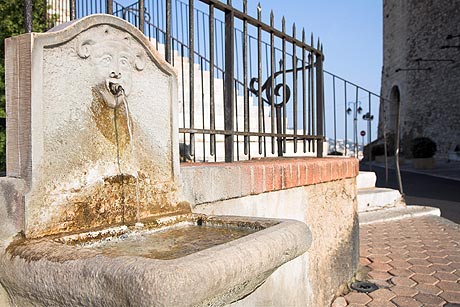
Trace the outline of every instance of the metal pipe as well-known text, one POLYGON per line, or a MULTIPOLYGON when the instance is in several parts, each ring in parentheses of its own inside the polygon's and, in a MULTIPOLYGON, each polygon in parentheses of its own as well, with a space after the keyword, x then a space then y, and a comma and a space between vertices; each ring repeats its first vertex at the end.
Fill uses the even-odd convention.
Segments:
MULTIPOLYGON (((224 83, 225 87, 224 96, 224 126, 226 131, 234 131, 234 11, 230 9, 225 11, 225 68, 224 83)), ((234 162, 234 144, 233 142, 234 138, 233 134, 225 135, 225 162, 234 162)), ((231 7, 232 1, 228 0, 228 3, 231 7)))
POLYGON ((145 15, 145 9, 144 0, 138 0, 138 9, 139 13, 138 20, 138 27, 141 32, 144 33, 144 25, 145 19, 144 21, 145 15))
POLYGON ((113 0, 106 0, 106 13, 112 15, 113 13, 113 0))
POLYGON ((24 0, 24 28, 26 33, 28 33, 32 32, 32 0, 24 0))
POLYGON ((166 23, 165 52, 165 60, 169 63, 171 64, 171 29, 172 25, 171 6, 171 0, 165 0, 166 2, 166 23))
POLYGON ((69 8, 70 14, 70 20, 75 20, 76 18, 76 0, 70 0, 70 10, 69 8))

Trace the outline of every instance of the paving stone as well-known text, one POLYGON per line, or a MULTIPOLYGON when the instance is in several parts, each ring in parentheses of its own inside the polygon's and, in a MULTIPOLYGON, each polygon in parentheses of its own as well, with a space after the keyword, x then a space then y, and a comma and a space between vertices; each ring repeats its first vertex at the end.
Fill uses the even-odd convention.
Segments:
POLYGON ((460 270, 460 263, 458 262, 453 262, 449 264, 450 267, 455 269, 460 270))
POLYGON ((376 271, 372 271, 368 273, 368 274, 372 279, 381 280, 385 281, 393 277, 392 275, 386 272, 376 271))
POLYGON ((383 263, 374 263, 376 262, 369 264, 369 267, 376 271, 387 272, 393 269, 389 264, 383 263))
POLYGON ((417 283, 413 280, 409 278, 403 277, 394 277, 390 280, 396 285, 410 287, 412 287, 416 285, 417 283))
POLYGON ((442 290, 435 285, 423 284, 419 284, 415 286, 415 289, 422 293, 436 295, 440 295, 438 294, 442 293, 442 290))
POLYGON ((347 302, 344 297, 339 297, 335 299, 331 306, 332 307, 345 307, 347 306, 347 302))
POLYGON ((428 261, 424 259, 416 258, 410 258, 407 262, 413 265, 426 266, 428 266, 432 264, 428 261))
POLYGON ((372 248, 370 251, 371 254, 374 255, 380 255, 385 256, 389 254, 390 254, 389 250, 384 248, 385 247, 382 247, 378 248, 372 248))
POLYGON ((435 295, 422 293, 418 293, 414 298, 415 299, 421 303, 422 303, 422 306, 441 306, 441 307, 447 302, 443 299, 435 295))
POLYGON ((459 255, 452 250, 453 253, 452 254, 448 253, 448 255, 449 256, 445 257, 453 262, 457 262, 460 263, 460 255, 459 255))
POLYGON ((369 307, 395 307, 397 306, 390 301, 388 300, 373 300, 373 301, 367 304, 366 306, 369 307))
POLYGON ((437 272, 444 272, 451 273, 455 272, 456 269, 449 265, 439 264, 433 264, 433 265, 429 267, 433 269, 437 272))
POLYGON ((438 279, 430 275, 425 274, 421 274, 417 273, 410 277, 410 278, 420 284, 421 283, 434 285, 435 284, 440 281, 438 279))
POLYGON ((400 260, 394 260, 390 262, 389 261, 389 265, 396 269, 407 269, 411 267, 412 265, 412 264, 406 261, 400 260))
POLYGON ((431 256, 426 260, 434 264, 442 264, 447 265, 451 263, 452 263, 452 261, 446 258, 436 257, 431 257, 431 256))
POLYGON ((452 292, 446 291, 442 293, 441 292, 440 296, 449 303, 453 303, 460 304, 460 293, 458 292, 452 292))
POLYGON ((366 257, 360 257, 360 264, 364 266, 365 266, 371 263, 371 261, 366 257))
POLYGON ((409 277, 415 274, 414 272, 408 269, 394 269, 388 272, 393 276, 404 277, 409 277))
POLYGON ((367 294, 363 293, 351 292, 345 296, 346 302, 347 300, 348 304, 361 304, 365 305, 366 304, 372 300, 367 294))
POLYGON ((432 267, 434 266, 413 266, 409 268, 409 270, 415 273, 425 274, 430 275, 434 274, 437 271, 432 267))
POLYGON ((392 301, 396 306, 401 307, 422 307, 422 304, 414 299, 409 297, 405 297, 401 296, 402 297, 397 297, 392 300, 392 301))
POLYGON ((392 292, 397 296, 403 296, 412 297, 419 293, 418 292, 415 288, 413 288, 405 286, 398 286, 398 285, 393 287, 389 289, 392 292))
POLYGON ((374 301, 377 300, 386 300, 388 301, 395 297, 396 295, 395 293, 387 289, 379 289, 368 294, 374 301))
POLYGON ((460 278, 455 273, 457 272, 451 273, 442 272, 438 272, 432 275, 442 281, 451 281, 455 282, 459 280, 460 278))
POLYGON ((459 292, 460 292, 460 283, 456 282, 448 281, 441 281, 435 285, 444 291, 459 292))
POLYGON ((373 255, 369 256, 369 258, 372 262, 379 263, 388 263, 392 261, 392 259, 386 256, 378 256, 373 255))

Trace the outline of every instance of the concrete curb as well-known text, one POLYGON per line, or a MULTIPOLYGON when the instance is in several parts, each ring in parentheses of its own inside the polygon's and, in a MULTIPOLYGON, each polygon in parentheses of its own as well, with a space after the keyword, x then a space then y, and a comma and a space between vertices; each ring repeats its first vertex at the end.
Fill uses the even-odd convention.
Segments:
POLYGON ((382 222, 394 221, 409 218, 419 217, 426 216, 440 216, 441 214, 440 209, 432 207, 424 206, 405 206, 403 207, 399 207, 391 208, 369 212, 359 213, 359 224, 364 225, 382 222))

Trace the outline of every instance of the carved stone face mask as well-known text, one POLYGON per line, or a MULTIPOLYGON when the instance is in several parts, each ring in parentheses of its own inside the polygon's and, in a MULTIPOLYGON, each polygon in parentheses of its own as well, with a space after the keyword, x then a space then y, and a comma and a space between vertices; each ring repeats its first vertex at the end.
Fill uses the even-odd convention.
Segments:
POLYGON ((132 86, 132 74, 135 69, 139 71, 143 69, 145 64, 145 60, 142 53, 130 47, 130 38, 117 36, 112 33, 106 28, 100 36, 82 40, 78 47, 78 54, 83 58, 89 58, 94 65, 96 78, 96 83, 94 87, 99 93, 108 107, 115 108, 119 106, 122 100, 120 98, 129 96, 132 86))

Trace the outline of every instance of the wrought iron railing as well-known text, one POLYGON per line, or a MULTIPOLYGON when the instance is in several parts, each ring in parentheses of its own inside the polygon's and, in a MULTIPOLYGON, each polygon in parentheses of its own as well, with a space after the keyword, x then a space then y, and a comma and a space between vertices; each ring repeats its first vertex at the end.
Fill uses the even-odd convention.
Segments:
MULTIPOLYGON (((307 45, 304 30, 301 35, 301 40, 297 39, 294 24, 291 34, 287 33, 284 19, 281 31, 275 29, 273 11, 270 15, 270 26, 262 22, 260 5, 255 19, 248 14, 245 0, 242 10, 235 9, 229 0, 225 3, 215 0, 190 0, 186 3, 179 0, 140 0, 130 5, 124 5, 112 0, 46 0, 47 6, 46 20, 49 28, 72 19, 96 13, 112 14, 131 22, 150 38, 158 50, 163 52, 166 60, 178 69, 180 85, 181 125, 182 142, 187 143, 195 161, 218 161, 224 158, 218 156, 219 148, 224 148, 225 160, 246 159, 257 156, 304 154, 322 155, 323 140, 329 141, 329 153, 358 157, 364 146, 364 135, 360 147, 358 130, 367 135, 368 159, 372 166, 372 144, 384 145, 385 162, 388 176, 388 161, 386 157, 389 152, 398 152, 398 143, 394 144, 395 148, 390 149, 385 111, 392 101, 329 72, 323 70, 322 65, 324 60, 322 46, 313 47, 313 38, 307 45), (377 136, 376 119, 380 119, 378 140, 373 141, 373 136, 377 136), (225 142, 225 146, 216 146, 220 141, 225 142), (199 155, 195 149, 201 147, 199 155), (298 142, 304 146, 298 149, 298 142), (258 148, 251 148, 255 142, 258 148), (221 114, 216 110, 222 108, 221 114)), ((26 31, 31 31, 31 0, 25 0, 26 31)), ((188 148, 185 143, 180 148, 188 148)))
MULTIPOLYGON (((260 6, 256 18, 248 14, 246 1, 243 1, 243 9, 239 10, 232 6, 231 0, 226 3, 215 0, 190 1, 186 4, 177 0, 141 1, 129 6, 123 6, 114 1, 92 1, 70 0, 65 16, 78 18, 91 13, 111 13, 127 20, 141 29, 156 45, 157 49, 163 49, 166 60, 178 68, 181 87, 181 127, 182 141, 189 144, 192 155, 199 160, 220 160, 219 150, 224 152, 225 162, 253 157, 302 153, 297 143, 303 144, 303 153, 315 152, 320 157, 323 153, 323 56, 320 44, 315 48, 311 42, 307 44, 304 30, 301 39, 297 39, 294 25, 292 34, 287 33, 284 21, 282 31, 275 29, 272 14, 270 25, 263 23, 260 6), (205 8, 207 12, 195 8, 195 4, 205 8), (242 30, 237 29, 235 23, 241 26, 242 30), (201 147, 198 153, 196 144, 201 147), (224 21, 218 20, 219 15, 224 21), (271 40, 266 44, 265 39, 271 40)), ((50 0, 50 6, 56 6, 57 12, 63 7, 50 0)), ((53 22, 63 22, 58 18, 53 18, 53 22)))

